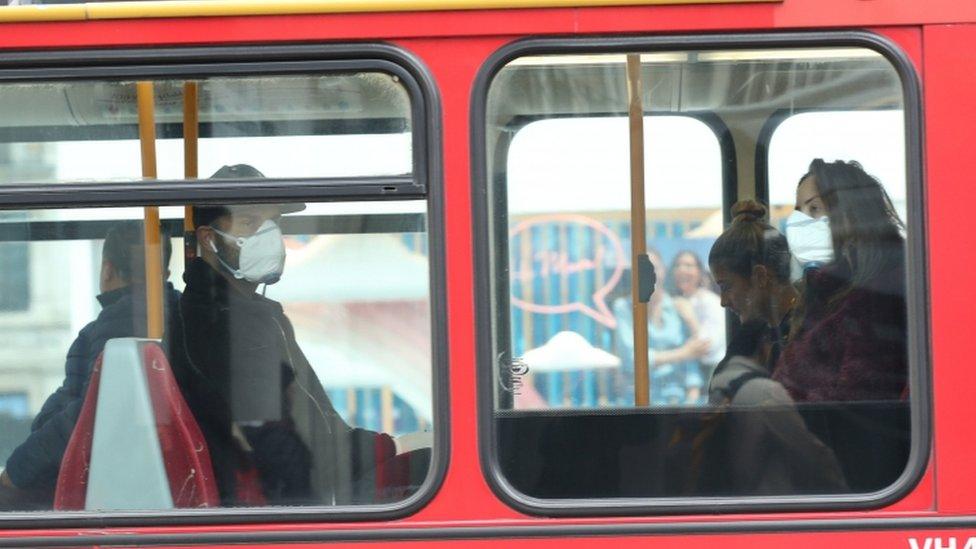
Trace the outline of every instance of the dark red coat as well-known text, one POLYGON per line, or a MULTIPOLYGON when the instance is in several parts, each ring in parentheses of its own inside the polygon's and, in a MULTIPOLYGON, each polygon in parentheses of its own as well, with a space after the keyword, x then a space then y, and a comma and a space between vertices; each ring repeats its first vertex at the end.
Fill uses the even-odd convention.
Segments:
POLYGON ((846 295, 832 303, 827 298, 844 285, 847 279, 829 268, 808 273, 805 293, 806 312, 800 328, 789 343, 784 347, 774 370, 773 378, 784 385, 795 401, 897 400, 903 398, 907 380, 907 335, 904 272, 902 268, 889 269, 868 284, 853 288, 846 295))

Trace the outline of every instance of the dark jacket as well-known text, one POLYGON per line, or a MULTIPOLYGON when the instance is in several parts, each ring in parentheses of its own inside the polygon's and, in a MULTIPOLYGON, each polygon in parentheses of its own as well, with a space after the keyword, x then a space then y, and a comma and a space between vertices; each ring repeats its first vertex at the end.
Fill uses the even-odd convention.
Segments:
MULTIPOLYGON (((54 490, 61 462, 84 401, 93 365, 109 339, 125 337, 141 337, 146 335, 146 306, 144 286, 136 285, 122 288, 101 294, 97 298, 103 308, 97 318, 82 329, 68 350, 65 366, 65 378, 62 384, 45 402, 32 424, 31 433, 23 444, 16 448, 6 462, 6 471, 12 482, 19 488, 35 490, 54 490)), ((165 287, 166 311, 173 311, 178 304, 179 294, 168 282, 165 287)))
POLYGON ((805 278, 804 307, 801 325, 781 353, 772 377, 785 387, 795 401, 899 400, 902 396, 907 382, 907 331, 903 268, 889 269, 868 284, 850 289, 838 299, 830 298, 845 286, 847 276, 833 267, 808 271, 805 278))
POLYGON ((237 484, 240 472, 256 466, 267 504, 325 504, 370 501, 376 489, 371 474, 376 464, 396 453, 391 437, 349 427, 335 411, 317 377, 296 342, 294 332, 279 303, 254 293, 242 294, 200 258, 188 264, 184 277, 186 285, 181 301, 180 315, 174 316, 166 335, 173 371, 207 441, 223 506, 246 504, 239 499, 237 484))

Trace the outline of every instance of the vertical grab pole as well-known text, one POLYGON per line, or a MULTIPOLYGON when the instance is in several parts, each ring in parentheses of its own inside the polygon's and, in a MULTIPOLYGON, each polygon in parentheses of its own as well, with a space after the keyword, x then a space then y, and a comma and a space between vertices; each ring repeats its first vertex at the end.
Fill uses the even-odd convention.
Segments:
POLYGON ((634 352, 634 370, 635 404, 639 406, 648 406, 650 389, 648 345, 647 305, 640 300, 640 284, 638 266, 640 257, 646 255, 645 206, 644 187, 644 136, 640 54, 627 54, 627 76, 629 107, 629 115, 631 192, 631 291, 633 308, 634 352))
MULTIPOLYGON (((198 149, 199 127, 198 92, 198 84, 194 82, 185 82, 184 87, 183 120, 184 144, 184 177, 188 180, 198 178, 198 149)), ((193 222, 193 206, 188 204, 185 208, 184 219, 184 257, 187 264, 196 256, 196 249, 195 228, 193 222)))
MULTIPOLYGON (((145 278, 147 305, 147 337, 157 339, 163 338, 163 320, 161 242, 159 211, 158 207, 146 206, 144 212, 145 278)), ((154 115, 154 94, 152 82, 137 82, 137 97, 142 173, 144 180, 156 179, 157 171, 155 142, 156 138, 154 115)))

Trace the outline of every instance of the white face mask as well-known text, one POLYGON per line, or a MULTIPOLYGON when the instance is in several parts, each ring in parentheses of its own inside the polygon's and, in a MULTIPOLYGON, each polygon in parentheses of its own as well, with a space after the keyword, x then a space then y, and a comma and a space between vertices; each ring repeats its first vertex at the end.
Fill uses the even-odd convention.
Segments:
MULTIPOLYGON (((218 260, 236 279, 243 279, 253 283, 273 284, 279 280, 283 270, 285 258, 285 250, 282 233, 276 222, 267 219, 252 236, 242 237, 232 235, 211 227, 214 231, 239 248, 239 266, 236 270, 230 266, 218 255, 218 260)), ((213 250, 217 252, 216 246, 211 243, 213 250)))
POLYGON ((796 209, 786 220, 786 236, 792 255, 802 268, 814 264, 822 264, 831 263, 834 258, 834 253, 829 220, 826 216, 815 219, 796 209))

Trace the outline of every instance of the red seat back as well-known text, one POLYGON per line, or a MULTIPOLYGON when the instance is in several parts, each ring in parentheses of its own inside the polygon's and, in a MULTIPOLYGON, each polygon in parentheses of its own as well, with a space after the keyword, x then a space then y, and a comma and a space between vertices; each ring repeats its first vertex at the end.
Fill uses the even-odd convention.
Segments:
POLYGON ((55 510, 84 510, 88 479, 88 472, 94 428, 94 421, 103 356, 99 355, 93 367, 83 406, 65 451, 58 476, 53 506, 55 510))
MULTIPOLYGON (((207 507, 219 506, 220 502, 206 442, 181 393, 165 356, 157 343, 141 342, 142 369, 146 380, 154 416, 156 429, 173 503, 176 508, 207 507)), ((54 505, 55 510, 80 510, 85 508, 93 437, 98 425, 95 411, 99 397, 102 363, 101 355, 93 368, 84 404, 63 458, 56 489, 54 505)))

